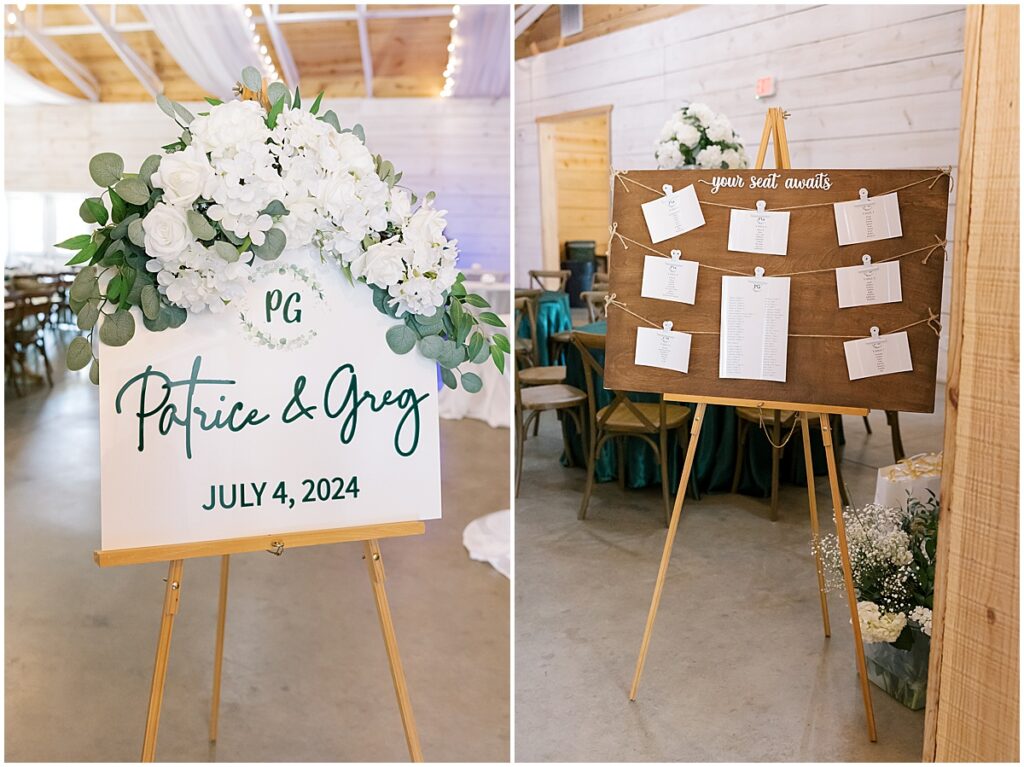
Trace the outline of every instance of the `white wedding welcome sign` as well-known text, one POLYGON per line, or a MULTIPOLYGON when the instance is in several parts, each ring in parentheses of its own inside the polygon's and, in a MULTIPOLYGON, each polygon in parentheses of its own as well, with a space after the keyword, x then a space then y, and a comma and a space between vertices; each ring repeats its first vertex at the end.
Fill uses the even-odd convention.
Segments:
POLYGON ((387 350, 385 331, 401 322, 376 311, 366 285, 350 285, 336 265, 323 263, 314 248, 288 250, 278 260, 254 263, 245 297, 218 314, 195 314, 183 326, 154 333, 144 329, 137 313, 137 332, 130 345, 100 348, 101 513, 103 550, 155 546, 436 518, 441 515, 436 363, 414 352, 399 356, 387 350))

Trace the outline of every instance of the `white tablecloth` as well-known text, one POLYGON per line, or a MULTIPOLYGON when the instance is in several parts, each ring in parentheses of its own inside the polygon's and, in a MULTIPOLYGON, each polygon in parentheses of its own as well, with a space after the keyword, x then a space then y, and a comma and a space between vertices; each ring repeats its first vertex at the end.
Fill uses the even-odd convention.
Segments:
POLYGON ((510 534, 511 518, 509 509, 488 514, 474 520, 464 529, 463 543, 473 561, 487 561, 506 578, 510 578, 510 534))
POLYGON ((511 310, 511 284, 507 282, 491 282, 470 278, 463 282, 468 293, 475 293, 485 299, 491 306, 494 312, 500 315, 508 315, 511 310))
MULTIPOLYGON (((464 418, 472 418, 484 421, 494 428, 509 428, 511 421, 511 372, 514 367, 514 361, 510 355, 506 357, 504 374, 499 373, 493 362, 488 360, 481 364, 465 363, 459 369, 468 372, 474 372, 481 377, 483 384, 482 390, 474 394, 465 391, 461 386, 454 390, 444 387, 439 394, 439 414, 441 418, 452 420, 464 418)), ((507 314, 501 317, 508 326, 511 320, 507 314)), ((503 332, 510 336, 512 332, 511 328, 506 328, 503 332)))

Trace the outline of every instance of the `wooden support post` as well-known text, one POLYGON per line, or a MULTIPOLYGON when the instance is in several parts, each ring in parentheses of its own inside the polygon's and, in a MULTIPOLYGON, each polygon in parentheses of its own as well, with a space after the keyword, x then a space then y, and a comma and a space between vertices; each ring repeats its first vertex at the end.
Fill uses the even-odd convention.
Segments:
POLYGON ((677 491, 652 599, 629 697, 631 701, 636 701, 638 689, 663 588, 667 574, 671 553, 679 522, 702 425, 707 405, 702 401, 697 406, 691 427, 691 433, 680 481, 677 491))
POLYGON ((213 688, 211 702, 210 726, 209 738, 212 743, 217 740, 222 673, 223 654, 226 618, 230 555, 221 556, 220 584, 214 666, 213 688))
POLYGON ((822 614, 824 634, 827 639, 831 634, 823 564, 819 545, 820 541, 819 523, 816 505, 816 496, 810 436, 810 414, 805 412, 800 414, 806 475, 813 549, 815 558, 819 594, 822 614))
POLYGON ((851 617, 857 667, 865 709, 869 739, 874 743, 877 739, 873 708, 864 654, 858 609, 858 603, 852 575, 843 516, 843 505, 841 497, 829 415, 821 412, 819 419, 828 467, 838 546, 842 565, 845 589, 851 617))
POLYGON ((397 698, 410 757, 413 762, 422 762, 423 758, 404 673, 402 666, 385 587, 385 574, 379 544, 375 538, 364 542, 364 554, 368 567, 378 615, 388 656, 389 666, 397 698))
POLYGON ((149 702, 141 761, 146 762, 154 761, 160 716, 171 642, 174 618, 178 610, 183 569, 183 560, 178 559, 170 561, 162 614, 149 702))

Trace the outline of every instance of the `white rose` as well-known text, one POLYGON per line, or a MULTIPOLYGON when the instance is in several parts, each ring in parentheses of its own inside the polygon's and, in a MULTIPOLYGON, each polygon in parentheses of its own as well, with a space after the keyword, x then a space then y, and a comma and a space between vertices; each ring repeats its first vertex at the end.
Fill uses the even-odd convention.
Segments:
POLYGON ((392 238, 383 242, 370 246, 362 258, 353 261, 353 275, 365 277, 367 282, 384 288, 394 285, 405 275, 406 259, 412 259, 412 247, 399 242, 397 238, 392 238), (361 274, 356 274, 357 269, 361 270, 361 274), (356 261, 360 261, 360 265, 356 266, 356 261))
POLYGON ((446 224, 445 216, 448 211, 437 211, 427 204, 423 204, 412 216, 403 230, 404 240, 422 243, 438 243, 444 239, 443 234, 446 224))
POLYGON ((661 144, 656 151, 656 158, 659 169, 671 169, 679 167, 683 164, 683 157, 676 142, 661 144))
POLYGON ((746 163, 746 159, 745 154, 733 149, 727 149, 722 151, 722 161, 726 167, 732 169, 745 167, 746 163))
POLYGON ((700 131, 690 123, 682 123, 678 125, 675 133, 675 137, 678 142, 690 148, 694 147, 699 143, 701 136, 700 131))
POLYGON ((163 201, 172 205, 190 207, 199 197, 203 196, 213 176, 213 170, 205 154, 195 146, 189 146, 185 150, 167 155, 162 158, 158 170, 152 175, 152 185, 163 190, 163 201))
POLYGON ((412 204, 411 195, 407 190, 395 188, 391 191, 389 209, 389 220, 399 225, 404 225, 411 215, 411 206, 412 204))
POLYGON ((196 240, 188 227, 184 211, 177 207, 163 203, 158 203, 143 220, 144 240, 145 251, 150 256, 165 261, 177 258, 196 240))

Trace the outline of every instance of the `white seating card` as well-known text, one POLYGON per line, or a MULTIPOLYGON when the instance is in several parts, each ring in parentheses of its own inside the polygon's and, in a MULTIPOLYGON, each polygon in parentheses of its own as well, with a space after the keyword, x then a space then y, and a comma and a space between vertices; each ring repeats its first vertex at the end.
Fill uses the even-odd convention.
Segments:
POLYGON ((790 216, 789 212, 773 211, 765 211, 765 201, 757 201, 757 210, 731 210, 730 217, 728 251, 776 255, 787 255, 788 233, 790 216))
POLYGON ((870 256, 864 255, 862 266, 842 267, 836 269, 836 278, 839 308, 845 308, 876 304, 897 303, 902 301, 900 270, 899 262, 896 260, 872 265, 870 256))
POLYGON ((649 255, 645 256, 641 290, 641 297, 660 299, 694 305, 699 263, 694 261, 682 260, 680 250, 673 250, 671 259, 649 255))
POLYGON ((637 332, 635 357, 634 362, 639 365, 669 369, 687 374, 692 336, 688 333, 671 330, 672 322, 665 322, 662 329, 638 327, 637 332))
POLYGON ((868 197, 867 189, 860 189, 860 200, 834 203, 834 211, 839 245, 845 245, 901 237, 902 232, 897 193, 894 192, 876 197, 868 197))
POLYGON ((721 312, 719 378, 765 380, 784 382, 786 378, 790 277, 764 277, 762 268, 758 267, 755 277, 723 276, 721 312))
POLYGON ((850 380, 855 380, 913 370, 908 337, 906 331, 878 336, 878 328, 871 328, 872 336, 867 338, 853 340, 844 342, 844 348, 850 380))
POLYGON ((641 205, 642 210, 653 244, 664 241, 704 225, 705 222, 693 184, 675 192, 670 185, 664 185, 665 196, 641 205))

